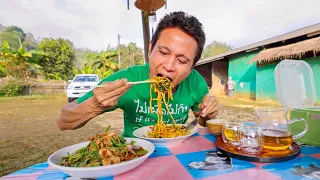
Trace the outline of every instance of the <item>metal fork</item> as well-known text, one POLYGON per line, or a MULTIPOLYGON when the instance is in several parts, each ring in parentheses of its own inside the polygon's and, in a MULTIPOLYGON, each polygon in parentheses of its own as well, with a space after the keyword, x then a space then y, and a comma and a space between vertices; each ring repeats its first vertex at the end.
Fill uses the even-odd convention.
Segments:
POLYGON ((202 110, 200 114, 200 115, 190 122, 186 127, 188 130, 192 130, 198 123, 199 122, 199 118, 200 118, 202 114, 202 110))

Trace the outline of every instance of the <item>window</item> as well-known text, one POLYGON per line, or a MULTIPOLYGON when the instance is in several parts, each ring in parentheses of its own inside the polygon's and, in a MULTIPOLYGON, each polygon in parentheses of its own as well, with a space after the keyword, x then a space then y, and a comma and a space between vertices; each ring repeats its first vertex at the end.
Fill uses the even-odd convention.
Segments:
POLYGON ((74 82, 98 82, 98 80, 97 76, 77 76, 74 80, 74 82))

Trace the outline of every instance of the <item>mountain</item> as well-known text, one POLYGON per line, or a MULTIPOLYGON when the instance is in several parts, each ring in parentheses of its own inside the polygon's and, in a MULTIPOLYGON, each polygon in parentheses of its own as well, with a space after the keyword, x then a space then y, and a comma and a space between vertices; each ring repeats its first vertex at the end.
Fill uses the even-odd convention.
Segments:
POLYGON ((27 32, 26 37, 23 43, 22 42, 23 46, 24 47, 28 50, 32 50, 37 49, 38 43, 34 37, 32 33, 28 33, 27 32))
POLYGON ((0 34, 3 30, 4 32, 5 26, 3 26, 0 22, 0 34))

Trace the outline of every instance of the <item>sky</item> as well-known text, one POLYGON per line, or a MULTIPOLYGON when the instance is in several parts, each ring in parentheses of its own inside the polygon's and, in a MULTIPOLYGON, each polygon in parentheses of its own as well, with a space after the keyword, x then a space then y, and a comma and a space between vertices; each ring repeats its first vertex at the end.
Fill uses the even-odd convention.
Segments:
MULTIPOLYGON (((141 19, 141 12, 133 4, 136 0, 130 0, 130 9, 127 10, 127 0, 0 0, 0 23, 5 26, 9 26, 13 25, 21 27, 27 33, 32 33, 36 39, 40 38, 49 37, 55 38, 60 37, 66 38, 72 41, 77 48, 88 48, 94 50, 103 50, 109 45, 114 47, 118 44, 117 35, 121 35, 120 43, 125 44, 132 42, 143 48, 143 39, 141 19)), ((203 25, 206 35, 206 46, 214 41, 220 41, 237 48, 289 32, 298 29, 315 24, 320 23, 320 0, 196 0, 167 0, 167 9, 164 7, 157 11, 157 22, 150 26, 156 26, 158 21, 167 13, 175 11, 184 11, 198 18, 203 25)))

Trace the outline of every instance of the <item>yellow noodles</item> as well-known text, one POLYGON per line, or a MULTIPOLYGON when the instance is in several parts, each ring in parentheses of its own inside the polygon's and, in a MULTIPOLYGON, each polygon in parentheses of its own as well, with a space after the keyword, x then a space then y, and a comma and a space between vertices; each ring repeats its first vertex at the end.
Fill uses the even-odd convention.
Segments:
POLYGON ((185 126, 179 125, 177 124, 172 116, 168 107, 168 104, 169 100, 173 100, 172 91, 171 91, 173 86, 171 82, 167 77, 162 77, 156 76, 152 78, 151 77, 152 84, 151 82, 150 89, 150 109, 151 113, 154 113, 152 109, 152 101, 155 100, 157 101, 158 109, 158 120, 151 131, 149 132, 148 133, 148 137, 153 138, 171 138, 179 136, 184 136, 190 134, 190 131, 185 128, 185 126), (168 112, 170 116, 174 123, 173 125, 167 125, 163 122, 162 101, 163 101, 168 112), (153 99, 152 96, 152 88, 156 94, 157 92, 157 98, 153 99), (168 97, 167 101, 165 97, 167 93, 168 97))

